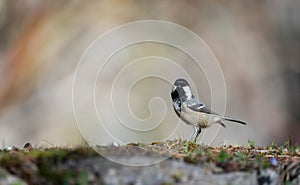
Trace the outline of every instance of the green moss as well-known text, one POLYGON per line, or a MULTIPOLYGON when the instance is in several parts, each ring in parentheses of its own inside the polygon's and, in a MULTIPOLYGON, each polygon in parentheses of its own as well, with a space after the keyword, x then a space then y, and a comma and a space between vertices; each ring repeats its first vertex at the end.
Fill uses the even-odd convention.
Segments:
POLYGON ((78 179, 78 184, 81 185, 88 185, 89 181, 88 175, 89 175, 87 170, 84 170, 80 172, 78 179))
POLYGON ((70 184, 70 181, 72 181, 76 178, 76 182, 81 182, 78 184, 87 184, 88 173, 84 170, 82 171, 62 170, 58 171, 52 166, 63 163, 68 159, 72 159, 76 161, 86 157, 92 156, 96 156, 97 154, 95 152, 91 152, 90 149, 85 149, 87 150, 81 149, 73 150, 63 149, 59 150, 55 149, 51 149, 37 154, 38 163, 37 163, 40 170, 41 175, 45 177, 47 179, 52 181, 56 184, 70 184))
POLYGON ((255 159, 259 166, 260 167, 264 169, 268 168, 272 165, 271 164, 269 160, 264 158, 264 155, 260 154, 258 155, 257 155, 255 159))
POLYGON ((255 146, 255 142, 254 141, 249 139, 248 142, 249 147, 254 148, 255 146))
POLYGON ((13 182, 12 185, 25 185, 25 183, 21 181, 15 181, 17 182, 13 182))
POLYGON ((181 181, 182 177, 184 176, 182 172, 178 172, 173 174, 172 173, 172 178, 173 178, 176 183, 177 181, 177 183, 181 181))
POLYGON ((220 162, 227 162, 231 157, 232 156, 225 151, 226 150, 221 150, 221 151, 217 157, 217 161, 220 162))
MULTIPOLYGON (((122 146, 104 146, 99 149, 107 148, 111 155, 120 156, 128 155, 132 156, 138 152, 142 155, 151 157, 164 154, 168 152, 173 155, 172 159, 182 159, 186 162, 194 164, 205 164, 210 163, 219 167, 221 171, 215 173, 225 173, 231 171, 253 171, 258 168, 274 168, 270 162, 270 156, 274 156, 280 165, 299 157, 299 152, 300 146, 294 146, 290 143, 286 143, 281 146, 277 146, 274 141, 270 146, 264 147, 255 147, 254 141, 249 141, 249 147, 239 146, 229 146, 211 147, 181 140, 170 141, 154 142, 150 144, 142 143, 133 143, 122 146), (286 154, 283 156, 279 155, 286 154)), ((99 156, 95 151, 89 148, 63 149, 65 148, 52 148, 48 149, 43 149, 23 150, 15 149, 11 151, 0 151, 0 166, 8 171, 23 179, 31 184, 33 179, 40 178, 53 184, 80 184, 84 185, 89 183, 90 172, 84 169, 72 168, 65 163, 70 160, 77 162, 84 158, 99 156)), ((180 181, 182 177, 180 173, 172 175, 173 180, 180 181)), ((94 176, 96 178, 101 180, 99 176, 94 176)))
POLYGON ((91 149, 87 148, 82 148, 70 150, 71 149, 54 148, 42 150, 36 149, 30 151, 26 150, 17 151, 9 152, 0 152, 0 166, 4 168, 22 178, 28 182, 30 182, 34 179, 40 178, 41 179, 45 179, 49 182, 51 182, 54 184, 73 184, 70 182, 81 182, 78 184, 87 184, 88 175, 86 171, 78 171, 75 169, 57 169, 57 165, 63 164, 66 160, 71 159, 77 161, 83 158, 94 156, 99 156, 96 152, 91 149), (31 168, 27 168, 29 164, 32 168, 37 167, 39 171, 32 171, 31 168))
POLYGON ((188 163, 197 164, 198 162, 197 158, 196 158, 190 154, 184 157, 184 161, 188 163))

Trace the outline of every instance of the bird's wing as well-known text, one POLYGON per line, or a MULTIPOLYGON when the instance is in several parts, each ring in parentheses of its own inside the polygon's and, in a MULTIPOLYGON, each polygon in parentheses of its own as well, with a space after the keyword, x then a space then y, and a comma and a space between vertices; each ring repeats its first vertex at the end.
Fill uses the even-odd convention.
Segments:
POLYGON ((181 102, 179 100, 175 100, 173 103, 174 110, 175 109, 179 111, 181 111, 181 102))
POLYGON ((204 104, 203 103, 196 100, 190 100, 190 101, 187 105, 187 107, 194 111, 199 112, 201 112, 209 114, 217 114, 213 112, 204 104))

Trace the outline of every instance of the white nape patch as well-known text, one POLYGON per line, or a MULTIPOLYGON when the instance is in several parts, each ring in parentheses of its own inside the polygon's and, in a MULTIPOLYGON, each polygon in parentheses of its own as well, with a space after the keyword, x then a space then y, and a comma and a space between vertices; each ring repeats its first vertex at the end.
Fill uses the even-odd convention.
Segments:
POLYGON ((181 87, 184 89, 185 93, 185 95, 188 97, 186 98, 191 98, 192 97, 192 93, 190 87, 188 86, 183 86, 185 87, 181 87))

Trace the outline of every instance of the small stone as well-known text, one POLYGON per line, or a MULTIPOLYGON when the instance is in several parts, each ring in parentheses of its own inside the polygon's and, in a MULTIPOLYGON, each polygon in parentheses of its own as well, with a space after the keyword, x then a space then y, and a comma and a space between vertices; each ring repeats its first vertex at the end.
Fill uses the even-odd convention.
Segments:
POLYGON ((271 157, 270 159, 270 163, 275 167, 279 166, 278 165, 278 162, 276 158, 275 157, 271 157))
POLYGON ((13 147, 12 146, 8 146, 8 148, 7 146, 5 150, 8 151, 12 151, 13 149, 13 147))
POLYGON ((113 142, 113 146, 118 147, 121 145, 116 142, 113 142))
POLYGON ((268 169, 264 170, 261 170, 259 175, 258 176, 258 184, 262 184, 275 185, 279 184, 280 178, 279 174, 277 174, 274 170, 268 169))
POLYGON ((287 147, 286 149, 285 147, 282 151, 283 153, 287 153, 288 151, 287 147))
POLYGON ((26 143, 23 148, 23 149, 32 150, 33 148, 31 144, 30 143, 26 143))

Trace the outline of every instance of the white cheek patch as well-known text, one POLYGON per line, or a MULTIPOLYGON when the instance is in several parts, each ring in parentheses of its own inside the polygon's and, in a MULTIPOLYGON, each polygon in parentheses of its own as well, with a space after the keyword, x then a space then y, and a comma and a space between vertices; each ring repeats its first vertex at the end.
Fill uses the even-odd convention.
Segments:
POLYGON ((185 93, 185 95, 189 98, 193 97, 192 96, 192 94, 191 90, 189 86, 183 86, 185 87, 181 87, 184 89, 185 93))
POLYGON ((172 92, 174 92, 177 87, 178 86, 174 86, 173 84, 172 88, 172 92))

